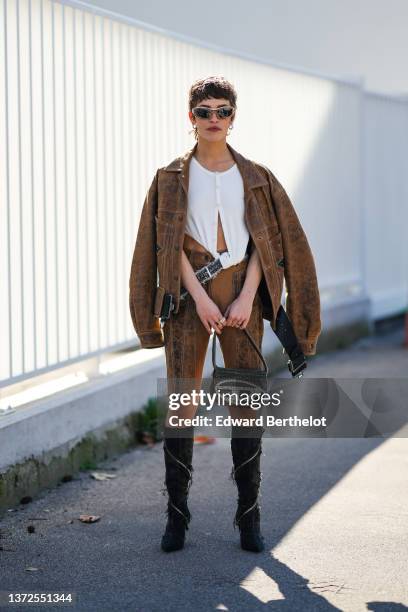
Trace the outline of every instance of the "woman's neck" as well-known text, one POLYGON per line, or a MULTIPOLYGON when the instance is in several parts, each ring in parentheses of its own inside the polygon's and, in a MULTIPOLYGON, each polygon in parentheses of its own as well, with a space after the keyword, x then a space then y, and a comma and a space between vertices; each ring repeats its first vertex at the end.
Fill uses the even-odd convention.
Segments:
POLYGON ((210 165, 220 163, 226 163, 233 160, 233 158, 229 150, 225 141, 216 142, 200 141, 199 140, 195 153, 197 160, 210 165))

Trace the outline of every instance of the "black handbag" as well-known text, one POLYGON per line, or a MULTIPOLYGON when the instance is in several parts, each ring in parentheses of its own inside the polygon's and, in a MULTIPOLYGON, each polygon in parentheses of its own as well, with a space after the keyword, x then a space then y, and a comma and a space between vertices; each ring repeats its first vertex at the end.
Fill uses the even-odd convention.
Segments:
POLYGON ((214 330, 212 350, 212 357, 213 367, 211 391, 214 393, 218 392, 223 393, 234 393, 238 395, 245 393, 249 395, 253 393, 263 393, 267 391, 267 386, 268 366, 261 352, 249 332, 245 329, 243 329, 247 336, 263 363, 264 369, 252 368, 227 368, 216 365, 216 333, 214 330))

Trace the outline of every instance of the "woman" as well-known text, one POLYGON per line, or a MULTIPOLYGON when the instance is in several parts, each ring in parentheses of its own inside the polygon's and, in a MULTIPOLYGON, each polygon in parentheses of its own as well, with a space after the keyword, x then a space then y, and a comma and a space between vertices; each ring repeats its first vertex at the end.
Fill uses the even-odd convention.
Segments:
MULTIPOLYGON (((169 393, 199 390, 210 335, 213 329, 218 336, 226 368, 261 368, 262 363, 243 330, 247 329, 261 350, 263 334, 263 318, 269 319, 273 328, 281 298, 284 273, 288 281, 287 311, 304 354, 314 354, 320 329, 320 305, 313 257, 298 218, 282 186, 267 168, 243 157, 226 142, 236 115, 236 92, 231 83, 220 76, 195 81, 189 92, 189 115, 197 143, 185 156, 158 170, 146 197, 140 221, 130 276, 130 309, 134 326, 143 348, 165 347, 169 393), (197 279, 196 272, 218 259, 223 268, 204 285, 197 279), (165 324, 160 328, 159 316, 165 324)), ((251 427, 242 437, 242 428, 233 427, 231 432, 232 474, 238 489, 238 505, 234 520, 240 531, 240 541, 242 549, 259 552, 265 548, 260 528, 260 507, 258 501, 261 480, 260 463, 263 427, 251 427)), ((168 552, 182 549, 191 516, 187 503, 193 468, 192 464, 194 427, 170 427, 169 414, 164 427, 163 442, 168 497, 166 529, 162 539, 162 550, 168 552)), ((191 404, 178 409, 178 419, 193 418, 198 407, 191 404)), ((253 417, 255 413, 249 408, 228 407, 232 416, 253 417)))

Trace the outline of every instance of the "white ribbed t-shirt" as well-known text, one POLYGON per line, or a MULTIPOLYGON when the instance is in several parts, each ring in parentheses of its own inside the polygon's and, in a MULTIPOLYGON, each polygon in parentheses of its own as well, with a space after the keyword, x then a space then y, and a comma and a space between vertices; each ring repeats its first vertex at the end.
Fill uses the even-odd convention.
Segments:
POLYGON ((187 214, 185 232, 191 236, 206 248, 215 258, 220 257, 217 248, 217 236, 218 214, 219 213, 229 255, 224 254, 222 258, 223 268, 229 267, 238 263, 244 258, 250 236, 245 221, 244 189, 242 177, 236 163, 230 168, 224 172, 211 171, 203 167, 193 155, 190 165, 187 214))

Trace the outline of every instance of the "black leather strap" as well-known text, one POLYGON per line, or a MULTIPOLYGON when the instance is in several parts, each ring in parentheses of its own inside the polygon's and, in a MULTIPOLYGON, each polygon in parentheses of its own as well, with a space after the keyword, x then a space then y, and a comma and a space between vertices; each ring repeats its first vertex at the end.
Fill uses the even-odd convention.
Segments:
MULTIPOLYGON (((307 366, 306 360, 304 354, 299 345, 291 323, 282 305, 278 309, 276 321, 276 329, 273 330, 283 347, 289 358, 287 365, 293 377, 298 376, 303 376, 302 372, 307 366)), ((243 329, 251 343, 254 347, 262 361, 264 365, 265 371, 269 371, 267 365, 263 356, 252 337, 246 329, 243 329)), ((216 332, 214 332, 212 351, 212 358, 214 369, 216 366, 216 332)))
POLYGON ((280 305, 276 319, 276 329, 273 330, 289 357, 289 360, 287 364, 292 376, 298 376, 307 366, 305 357, 299 345, 290 320, 287 315, 282 305, 280 305))
MULTIPOLYGON (((217 275, 223 268, 221 262, 219 258, 213 260, 195 272, 196 277, 201 284, 205 284, 206 283, 217 275)), ((180 295, 180 300, 187 298, 188 292, 186 289, 182 288, 180 295)))
MULTIPOLYGON (((216 277, 217 275, 223 268, 220 258, 216 258, 209 262, 209 263, 198 270, 195 271, 195 274, 200 283, 203 284, 207 283, 211 279, 216 277)), ((182 288, 180 294, 180 300, 187 298, 188 292, 185 288, 182 288)), ((246 252, 244 259, 248 259, 248 255, 246 252)))

